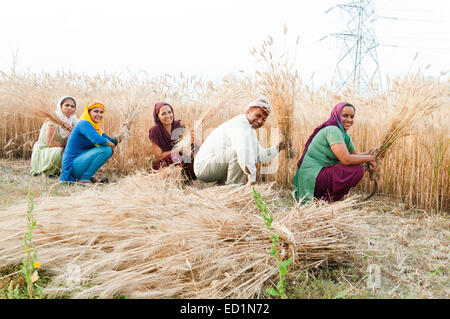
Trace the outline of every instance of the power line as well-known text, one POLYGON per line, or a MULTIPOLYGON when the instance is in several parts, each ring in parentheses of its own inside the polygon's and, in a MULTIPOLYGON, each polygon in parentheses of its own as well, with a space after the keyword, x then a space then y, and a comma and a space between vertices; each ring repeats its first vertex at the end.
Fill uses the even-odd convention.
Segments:
MULTIPOLYGON (((381 79, 380 70, 378 62, 377 48, 379 44, 376 37, 374 26, 374 21, 378 18, 372 0, 354 0, 348 3, 339 4, 327 10, 326 14, 336 7, 347 13, 348 17, 346 31, 330 34, 341 42, 341 53, 336 64, 333 80, 338 89, 348 86, 363 93, 373 84, 378 83, 381 87, 381 79), (349 74, 347 70, 351 70, 349 74)), ((324 36, 321 40, 326 39, 324 36)))
POLYGON ((407 48, 420 49, 437 50, 445 50, 450 51, 450 48, 446 48, 432 47, 427 47, 409 46, 402 45, 388 44, 380 44, 380 46, 385 46, 399 48, 407 48))
POLYGON ((426 12, 431 13, 439 13, 439 11, 425 10, 421 10, 403 9, 385 8, 379 8, 380 11, 384 10, 389 11, 393 11, 410 12, 415 12, 422 13, 426 12))
POLYGON ((380 19, 382 19, 396 20, 409 21, 423 22, 442 23, 450 23, 450 21, 448 20, 443 20, 425 19, 406 18, 393 17, 379 16, 380 19))
POLYGON ((450 41, 450 38, 439 38, 425 37, 407 36, 397 36, 380 34, 379 33, 380 37, 386 38, 405 39, 423 40, 438 41, 450 41))

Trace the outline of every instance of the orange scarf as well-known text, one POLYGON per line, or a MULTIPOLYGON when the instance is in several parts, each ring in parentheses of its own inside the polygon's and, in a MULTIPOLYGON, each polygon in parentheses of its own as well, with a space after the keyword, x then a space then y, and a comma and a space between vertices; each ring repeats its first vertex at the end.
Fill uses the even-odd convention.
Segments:
POLYGON ((80 120, 85 120, 91 123, 91 124, 97 132, 98 132, 101 136, 103 132, 100 126, 101 125, 103 121, 101 121, 97 123, 93 122, 89 114, 89 111, 94 108, 97 107, 101 107, 106 113, 106 109, 105 107, 102 103, 96 102, 95 102, 92 104, 91 105, 89 100, 83 112, 83 113, 79 119, 80 120))

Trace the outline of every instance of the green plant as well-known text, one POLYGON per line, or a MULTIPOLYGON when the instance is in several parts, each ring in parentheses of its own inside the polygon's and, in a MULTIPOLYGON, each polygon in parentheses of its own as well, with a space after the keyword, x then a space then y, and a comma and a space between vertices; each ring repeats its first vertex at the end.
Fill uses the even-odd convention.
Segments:
POLYGON ((22 286, 21 288, 19 283, 18 283, 14 285, 14 280, 11 280, 9 283, 5 296, 8 299, 27 299, 27 291, 22 286))
POLYGON ((37 250, 32 241, 32 233, 36 225, 36 220, 33 215, 34 203, 33 199, 34 195, 30 182, 26 199, 28 204, 27 215, 27 230, 24 236, 24 244, 25 254, 22 265, 22 270, 24 274, 27 288, 27 293, 29 298, 32 299, 33 297, 38 298, 42 298, 42 287, 39 286, 37 282, 39 278, 38 272, 37 270, 40 266, 40 262, 37 262, 37 250))
POLYGON ((272 246, 270 250, 270 255, 274 257, 277 265, 280 279, 277 284, 275 289, 274 287, 266 289, 268 294, 274 297, 286 298, 286 290, 285 279, 287 271, 288 266, 292 260, 292 256, 288 260, 281 261, 279 256, 277 247, 279 242, 279 237, 276 233, 272 232, 271 226, 273 221, 273 216, 272 211, 268 210, 267 206, 262 199, 261 194, 256 191, 253 186, 253 197, 254 197, 256 206, 260 209, 265 224, 270 234, 270 237, 272 241, 272 246))
POLYGON ((7 298, 10 299, 22 299, 21 296, 20 291, 19 284, 15 284, 17 285, 14 287, 14 283, 11 279, 9 286, 8 285, 7 298))

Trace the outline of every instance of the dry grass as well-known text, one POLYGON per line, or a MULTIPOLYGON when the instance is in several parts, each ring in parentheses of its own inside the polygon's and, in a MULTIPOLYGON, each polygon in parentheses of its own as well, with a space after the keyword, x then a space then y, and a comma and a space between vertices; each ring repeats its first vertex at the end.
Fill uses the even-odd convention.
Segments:
MULTIPOLYGON (((243 112, 248 102, 261 95, 265 89, 270 96, 279 116, 270 116, 265 126, 258 131, 263 145, 270 146, 277 142, 276 130, 292 139, 293 159, 284 154, 275 158, 269 166, 276 169, 272 173, 260 176, 259 181, 268 182, 275 181, 281 186, 290 188, 296 164, 307 138, 315 127, 328 118, 331 108, 343 99, 351 102, 357 109, 355 121, 350 133, 358 151, 363 152, 381 144, 387 131, 395 132, 391 120, 403 106, 414 113, 417 106, 433 105, 437 107, 431 115, 420 111, 420 117, 408 131, 408 137, 399 137, 384 158, 380 161, 376 176, 381 193, 401 200, 411 208, 416 207, 429 211, 448 211, 450 207, 450 171, 449 132, 450 110, 449 103, 450 85, 448 79, 426 79, 420 74, 406 76, 401 79, 390 80, 385 91, 370 91, 363 97, 352 91, 335 92, 326 87, 317 88, 303 83, 295 75, 297 70, 286 68, 281 63, 277 72, 270 75, 275 82, 264 83, 260 77, 248 75, 226 77, 219 83, 214 84, 194 78, 162 76, 122 79, 116 75, 100 75, 93 77, 71 73, 45 74, 0 74, 0 157, 28 159, 44 119, 27 111, 33 104, 38 109, 53 112, 56 103, 61 96, 68 94, 76 98, 79 116, 87 101, 94 98, 102 101, 108 107, 103 127, 106 134, 114 136, 121 132, 129 138, 119 145, 113 157, 107 164, 107 168, 125 175, 137 170, 150 169, 153 156, 147 132, 153 124, 152 112, 155 102, 166 101, 174 107, 175 115, 186 128, 196 127, 196 122, 209 110, 217 110, 204 119, 197 133, 203 139, 216 127, 232 117, 243 112), (131 130, 123 133, 123 125, 133 117, 131 130), (138 108, 138 114, 131 114, 138 108)), ((359 187, 359 191, 370 191, 370 181, 365 177, 359 187)))
POLYGON ((409 136, 414 125, 417 121, 421 120, 430 115, 439 108, 439 96, 433 91, 433 82, 423 82, 420 76, 416 74, 417 75, 405 77, 401 82, 395 82, 393 86, 394 90, 395 102, 394 106, 395 110, 391 115, 390 124, 384 134, 380 145, 380 149, 376 156, 379 157, 383 155, 394 146, 399 139, 409 136))
MULTIPOLYGON (((229 288, 250 277, 261 279, 255 271, 267 270, 266 275, 275 274, 276 268, 268 254, 270 243, 267 232, 261 229, 263 221, 251 202, 251 192, 239 193, 227 188, 180 188, 175 178, 161 185, 161 181, 152 184, 150 175, 142 174, 121 180, 111 175, 114 171, 102 170, 101 175, 106 174, 118 184, 110 185, 105 193, 99 189, 90 195, 83 186, 60 187, 50 196, 47 192, 55 180, 28 176, 29 161, 12 161, 0 160, 0 193, 4 201, 0 207, 0 266, 0 278, 16 271, 23 255, 21 246, 25 225, 27 183, 32 182, 36 202, 37 226, 34 238, 39 240, 38 255, 43 264, 40 274, 45 274, 47 291, 55 296, 110 296, 159 297, 162 291, 155 295, 144 289, 144 294, 135 291, 146 285, 139 286, 135 277, 157 284, 154 277, 143 269, 154 269, 153 275, 174 276, 188 292, 182 292, 160 279, 158 285, 177 296, 203 295, 208 281, 200 275, 206 262, 211 278, 209 284, 216 285, 229 278, 229 288), (66 283, 71 265, 81 266, 83 279, 81 289, 66 283), (215 258, 222 263, 222 276, 215 282, 215 258), (205 211, 203 218, 189 218, 197 208, 205 211), (202 201, 183 206, 178 201, 187 198, 202 201), (243 273, 234 274, 253 262, 258 265, 243 273), (206 238, 219 241, 212 250, 213 242, 198 243, 206 238), (255 248, 244 258, 242 254, 251 248, 255 248), (174 194, 179 203, 172 204, 174 194), (239 268, 231 261, 236 257, 239 268), (200 226, 205 234, 196 232, 200 226), (136 198, 136 202, 129 203, 130 198, 136 198), (75 206, 74 212, 66 206, 75 206), (253 258, 260 255, 258 263, 253 258), (166 193, 166 185, 172 190, 166 193), (143 192, 150 191, 145 197, 143 192)), ((408 210, 404 204, 378 197, 371 201, 348 209, 349 215, 337 216, 342 213, 336 206, 330 217, 329 206, 317 214, 299 216, 286 192, 270 190, 265 185, 262 190, 269 207, 275 212, 276 230, 281 235, 285 257, 293 251, 297 261, 288 270, 288 285, 291 298, 332 298, 345 292, 344 298, 449 298, 449 217, 418 210, 408 210), (380 268, 380 287, 368 287, 369 266, 380 268), (363 233, 351 228, 350 238, 342 238, 355 221, 347 219, 356 207, 359 212, 356 221, 363 233), (333 258, 321 259, 326 255, 320 250, 330 245, 335 240, 329 255, 333 258), (337 248, 347 242, 347 249, 340 252, 337 248), (327 232, 329 238, 323 239, 325 225, 329 226, 327 232), (320 242, 328 245, 317 249, 320 242)), ((0 289, 7 286, 10 279, 21 282, 18 275, 0 279, 0 289)), ((258 282, 241 294, 249 292, 262 285, 258 282)), ((221 290, 218 296, 228 295, 230 290, 221 290)), ((262 286, 267 287, 274 278, 270 277, 262 286)), ((316 210, 311 206, 310 213, 316 210)))
POLYGON ((361 243, 359 249, 365 251, 365 267, 366 272, 370 265, 379 267, 380 275, 379 285, 369 290, 373 295, 385 298, 449 298, 450 288, 449 274, 450 266, 450 250, 449 246, 450 230, 450 222, 447 215, 429 214, 423 211, 411 210, 406 209, 404 204, 375 200, 363 208, 367 213, 369 223, 374 234, 361 243))
MULTIPOLYGON (((300 77, 288 57, 287 52, 278 52, 274 44, 273 40, 270 36, 264 42, 262 46, 259 50, 253 49, 254 56, 262 58, 262 66, 261 71, 256 71, 259 82, 259 89, 262 94, 268 98, 270 103, 273 108, 276 121, 276 126, 279 130, 280 140, 291 140, 295 133, 294 126, 295 128, 295 102, 296 96, 300 93, 301 83, 300 77)), ((291 183, 295 172, 292 168, 295 166, 298 159, 293 149, 288 145, 287 149, 280 154, 279 165, 280 169, 277 172, 275 179, 280 185, 287 185, 291 183)), ((285 37, 287 33, 287 29, 285 25, 285 33, 285 37)), ((270 135, 266 137, 270 139, 270 135)))
MULTIPOLYGON (((263 289, 276 279, 277 269, 268 252, 270 240, 259 211, 254 207, 251 189, 228 186, 195 188, 181 186, 179 169, 168 169, 155 174, 141 173, 121 179, 119 183, 102 188, 78 192, 69 197, 45 197, 36 206, 34 213, 38 223, 32 236, 44 268, 55 275, 46 292, 56 295, 71 292, 75 298, 101 297, 108 298, 121 294, 132 297, 207 298, 243 298, 260 297, 263 289), (74 289, 66 286, 67 270, 71 264, 81 268, 82 285, 74 289)), ((351 207, 356 204, 353 198, 333 205, 313 204, 305 207, 279 206, 279 197, 269 183, 257 187, 275 214, 273 228, 280 236, 280 250, 283 257, 293 256, 293 267, 300 269, 320 264, 348 264, 357 254, 355 247, 358 238, 364 234, 364 222, 360 211, 351 207)), ((22 239, 24 228, 24 204, 3 210, 0 225, 2 240, 0 244, 0 265, 12 265, 19 263, 23 254, 22 239)))

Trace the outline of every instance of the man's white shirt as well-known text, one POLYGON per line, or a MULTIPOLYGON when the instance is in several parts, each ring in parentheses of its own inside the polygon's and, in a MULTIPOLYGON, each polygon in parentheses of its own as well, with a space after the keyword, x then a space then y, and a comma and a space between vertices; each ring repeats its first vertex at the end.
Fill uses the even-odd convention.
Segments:
POLYGON ((279 152, 278 145, 266 149, 261 146, 257 138, 256 130, 252 128, 245 114, 240 114, 227 121, 212 131, 210 135, 204 141, 195 157, 194 164, 195 171, 201 171, 212 159, 218 163, 229 163, 236 152, 238 162, 241 168, 248 176, 250 182, 256 182, 256 167, 255 163, 267 162, 273 159, 279 152), (245 170, 246 166, 250 174, 245 170))

